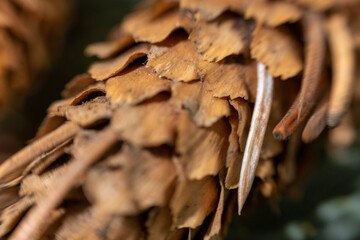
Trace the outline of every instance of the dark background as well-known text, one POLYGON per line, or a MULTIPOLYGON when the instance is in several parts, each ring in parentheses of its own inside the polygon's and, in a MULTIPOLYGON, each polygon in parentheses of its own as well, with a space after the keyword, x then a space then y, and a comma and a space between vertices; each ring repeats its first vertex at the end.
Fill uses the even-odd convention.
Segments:
MULTIPOLYGON (((235 217, 229 231, 228 239, 291 239, 295 240, 310 239, 332 239, 337 240, 360 239, 360 153, 358 141, 352 146, 344 149, 336 148, 326 151, 323 138, 308 146, 313 163, 306 179, 302 184, 297 186, 300 194, 296 198, 290 197, 284 192, 279 203, 271 205, 261 204, 253 206, 241 217, 235 217)), ((34 136, 35 132, 45 115, 46 109, 51 102, 60 98, 60 93, 66 83, 75 75, 86 71, 90 63, 95 59, 85 58, 83 51, 86 45, 93 42, 105 40, 108 32, 113 26, 120 22, 125 13, 129 12, 139 0, 79 0, 75 9, 71 27, 62 50, 49 72, 45 77, 42 85, 30 96, 22 107, 13 111, 4 119, 0 120, 0 133, 4 136, 8 135, 15 136, 19 147, 34 136)))

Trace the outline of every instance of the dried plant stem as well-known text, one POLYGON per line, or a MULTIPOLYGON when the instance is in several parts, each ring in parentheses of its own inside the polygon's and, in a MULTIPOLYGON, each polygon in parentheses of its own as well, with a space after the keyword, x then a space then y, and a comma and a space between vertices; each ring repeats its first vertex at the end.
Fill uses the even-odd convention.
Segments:
POLYGON ((326 121, 328 109, 328 96, 324 97, 316 108, 306 124, 306 125, 302 133, 302 140, 306 143, 308 143, 312 141, 318 137, 325 128, 326 126, 326 121))
POLYGON ((328 113, 327 124, 331 127, 338 125, 351 99, 352 94, 353 78, 355 66, 355 53, 352 39, 352 35, 348 27, 347 21, 343 15, 338 14, 334 14, 330 19, 328 23, 328 31, 330 46, 332 60, 333 70, 332 88, 331 88, 328 113))
POLYGON ((250 191, 255 177, 255 173, 258 162, 267 125, 270 113, 273 95, 273 78, 262 63, 258 63, 257 72, 257 91, 255 105, 250 128, 249 135, 247 140, 243 159, 241 169, 238 192, 238 213, 240 214, 247 197, 250 191))
POLYGON ((323 30, 322 26, 323 26, 320 16, 316 13, 310 12, 304 15, 304 28, 306 48, 305 49, 305 65, 304 74, 300 92, 298 118, 299 120, 300 118, 304 107, 305 109, 307 104, 314 104, 309 101, 316 101, 313 97, 315 95, 315 91, 317 91, 320 80, 320 76, 322 71, 325 52, 325 39, 323 30))
POLYGON ((300 103, 299 99, 299 95, 298 95, 289 110, 279 123, 274 127, 273 133, 274 137, 278 140, 287 140, 295 131, 298 127, 306 118, 310 112, 314 105, 314 103, 306 105, 306 108, 303 108, 303 112, 300 118, 298 120, 299 103, 300 103))
POLYGON ((52 132, 45 136, 35 141, 5 161, 0 167, 0 179, 2 179, 13 172, 29 163, 35 158, 40 155, 54 148, 63 142, 70 138, 79 130, 79 126, 72 122, 67 122, 52 132))
POLYGON ((53 209, 55 209, 61 202, 69 190, 71 189, 87 168, 97 160, 116 142, 117 138, 113 130, 109 128, 100 135, 98 139, 87 146, 78 157, 73 159, 69 164, 68 171, 57 180, 54 187, 48 190, 48 194, 32 209, 29 212, 10 237, 9 240, 38 239, 45 229, 41 227, 48 218, 53 209))

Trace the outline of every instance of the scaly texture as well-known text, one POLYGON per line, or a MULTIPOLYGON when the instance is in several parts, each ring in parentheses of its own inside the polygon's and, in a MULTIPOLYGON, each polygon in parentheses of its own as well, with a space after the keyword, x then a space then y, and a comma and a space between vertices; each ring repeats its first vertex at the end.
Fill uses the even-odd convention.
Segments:
POLYGON ((356 8, 360 11, 359 1, 342 1, 192 0, 151 0, 142 5, 111 33, 108 41, 90 45, 85 52, 100 59, 89 67, 89 73, 76 76, 63 91, 64 98, 52 104, 34 142, 4 163, 0 168, 1 185, 0 196, 0 236, 17 239, 223 239, 238 197, 239 209, 245 211, 249 194, 254 198, 260 195, 270 200, 277 199, 279 191, 296 180, 297 166, 295 158, 302 139, 307 142, 314 139, 345 112, 350 96, 349 87, 353 83, 357 32, 352 13, 356 8), (274 139, 272 131, 278 140, 290 139, 285 142, 274 139), (346 77, 345 81, 339 81, 341 75, 346 77), (338 44, 343 39, 345 45, 338 44), (257 71, 259 65, 263 71, 257 71))

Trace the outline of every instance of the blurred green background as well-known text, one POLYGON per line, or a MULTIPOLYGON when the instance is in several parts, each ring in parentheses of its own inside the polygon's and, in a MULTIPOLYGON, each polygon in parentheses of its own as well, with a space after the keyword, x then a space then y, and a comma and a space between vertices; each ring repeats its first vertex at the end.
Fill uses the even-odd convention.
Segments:
MULTIPOLYGON (((312 167, 306 179, 299 188, 300 196, 296 199, 291 199, 284 193, 277 205, 258 205, 251 207, 247 213, 240 217, 235 217, 231 226, 227 239, 281 239, 300 240, 304 239, 335 240, 360 239, 360 157, 359 138, 353 146, 343 149, 332 149, 330 154, 324 147, 324 139, 319 139, 309 147, 313 160, 312 167)), ((105 40, 109 30, 121 20, 139 1, 129 0, 79 0, 75 9, 74 18, 63 48, 39 89, 32 94, 21 108, 14 110, 4 119, 0 123, 0 134, 16 135, 21 145, 27 140, 34 136, 35 132, 45 115, 46 109, 51 102, 60 98, 60 93, 64 86, 74 75, 84 72, 94 59, 84 58, 83 51, 86 45, 93 42, 105 40)))

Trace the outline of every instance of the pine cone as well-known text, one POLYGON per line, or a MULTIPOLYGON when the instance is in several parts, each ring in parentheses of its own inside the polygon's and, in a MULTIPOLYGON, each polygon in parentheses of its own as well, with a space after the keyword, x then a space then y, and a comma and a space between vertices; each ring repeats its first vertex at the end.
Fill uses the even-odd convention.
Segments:
POLYGON ((296 157, 301 141, 309 142, 317 137, 328 126, 332 127, 338 124, 348 106, 355 77, 356 49, 359 45, 358 21, 359 1, 334 1, 194 0, 157 0, 146 2, 111 32, 108 41, 91 45, 85 50, 88 54, 97 56, 102 59, 90 66, 88 73, 77 76, 67 85, 63 93, 64 99, 52 104, 34 142, 13 156, 0 166, 1 200, 0 235, 12 239, 186 239, 221 239, 225 236, 237 196, 239 214, 248 195, 276 199, 279 191, 294 181, 296 176, 296 157))
POLYGON ((69 17, 69 8, 70 4, 69 0, 54 0, 50 1, 44 0, 2 0, 0 4, 1 21, 0 26, 0 46, 1 50, 0 61, 0 111, 4 111, 7 107, 12 106, 17 103, 23 98, 25 93, 31 89, 39 78, 39 74, 48 66, 51 59, 63 36, 69 17))

